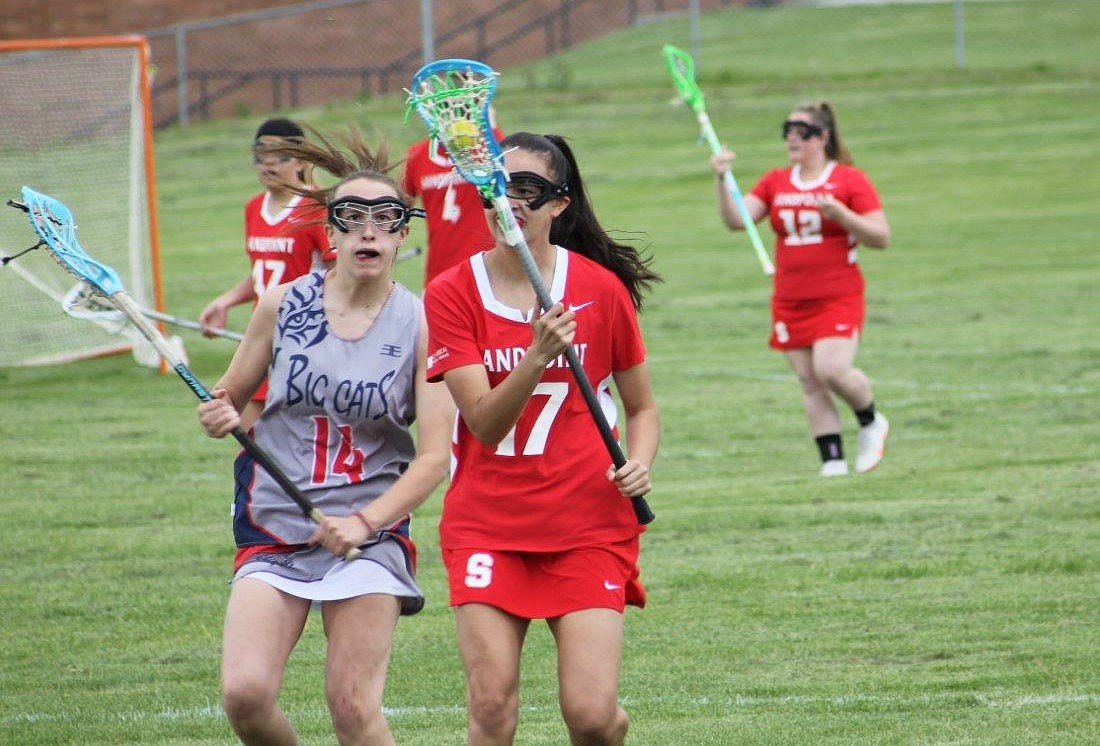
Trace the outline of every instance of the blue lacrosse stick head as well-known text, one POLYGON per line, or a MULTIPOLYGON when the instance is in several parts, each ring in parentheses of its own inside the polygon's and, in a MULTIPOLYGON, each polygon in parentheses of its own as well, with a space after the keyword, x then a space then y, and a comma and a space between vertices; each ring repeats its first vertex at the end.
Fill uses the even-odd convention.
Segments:
POLYGON ((86 282, 103 295, 110 296, 125 289, 117 273, 110 267, 89 257, 77 239, 74 217, 68 207, 58 200, 23 185, 21 194, 32 228, 46 246, 46 250, 61 267, 77 278, 86 282))

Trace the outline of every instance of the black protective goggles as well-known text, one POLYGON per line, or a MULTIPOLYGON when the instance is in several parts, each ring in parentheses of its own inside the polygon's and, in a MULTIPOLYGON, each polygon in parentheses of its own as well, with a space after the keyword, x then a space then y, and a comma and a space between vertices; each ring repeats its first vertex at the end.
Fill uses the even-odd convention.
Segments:
MULTIPOLYGON (((527 203, 528 209, 537 210, 551 200, 564 196, 568 193, 568 186, 564 184, 557 184, 534 172, 523 171, 510 174, 505 186, 505 195, 509 198, 527 203)), ((487 209, 492 208, 492 202, 482 196, 483 206, 487 209)))
POLYGON ((410 207, 394 197, 385 197, 369 200, 354 196, 346 196, 331 202, 327 208, 328 220, 339 230, 345 233, 365 227, 368 223, 390 233, 395 233, 407 224, 410 217, 425 217, 426 213, 423 209, 410 207))
POLYGON ((795 132, 801 140, 808 140, 812 137, 818 136, 822 136, 824 132, 823 128, 808 122, 788 120, 783 122, 781 131, 784 141, 788 137, 791 131, 795 132))

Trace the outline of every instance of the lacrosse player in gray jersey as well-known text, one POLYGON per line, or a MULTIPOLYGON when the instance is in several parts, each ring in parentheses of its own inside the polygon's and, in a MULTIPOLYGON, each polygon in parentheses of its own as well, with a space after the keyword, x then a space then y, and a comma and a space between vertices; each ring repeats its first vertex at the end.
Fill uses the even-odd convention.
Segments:
POLYGON ((295 729, 277 703, 286 663, 304 628, 310 607, 319 606, 328 642, 325 689, 336 737, 341 744, 394 744, 381 706, 393 633, 399 616, 418 613, 424 601, 415 579, 415 549, 409 533, 410 512, 428 498, 447 475, 454 408, 444 385, 425 382, 427 332, 420 298, 392 279, 392 268, 415 211, 387 171, 385 144, 372 151, 354 132, 343 139, 354 158, 325 140, 288 155, 313 161, 341 179, 334 187, 307 193, 326 208, 326 232, 337 254, 334 266, 271 289, 262 296, 229 367, 213 389, 214 400, 199 405, 199 419, 209 437, 223 437, 239 424, 239 413, 266 375, 269 387, 265 406, 252 434, 326 518, 315 525, 246 452, 237 457, 233 529, 238 548, 224 629, 221 680, 223 707, 236 734, 246 744, 297 744, 295 729), (358 547, 363 553, 354 560, 344 558, 358 547), (416 421, 415 443, 409 427, 416 421))

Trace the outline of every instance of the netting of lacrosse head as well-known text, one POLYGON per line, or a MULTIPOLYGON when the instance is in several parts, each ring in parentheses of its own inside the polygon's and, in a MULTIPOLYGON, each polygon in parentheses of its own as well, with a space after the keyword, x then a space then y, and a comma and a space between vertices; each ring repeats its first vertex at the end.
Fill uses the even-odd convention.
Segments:
POLYGON ((688 53, 672 45, 665 45, 662 50, 671 77, 683 101, 696 110, 702 108, 704 104, 702 92, 696 82, 694 60, 688 53))
POLYGON ((429 132, 446 150, 459 174, 485 193, 498 196, 504 193, 504 175, 501 150, 492 132, 489 109, 496 90, 496 72, 483 63, 461 59, 444 59, 425 65, 414 76, 408 100, 409 110, 415 109, 425 124, 429 132))
POLYGON ((78 279, 87 283, 103 295, 109 296, 124 289, 121 280, 112 268, 91 258, 76 239, 76 224, 69 208, 56 199, 24 186, 20 192, 34 231, 44 243, 48 253, 62 268, 78 279))
POLYGON ((125 315, 107 301, 90 285, 84 281, 80 281, 72 286, 68 292, 63 296, 61 305, 64 312, 74 318, 102 323, 109 323, 118 324, 120 333, 122 327, 126 324, 125 315))

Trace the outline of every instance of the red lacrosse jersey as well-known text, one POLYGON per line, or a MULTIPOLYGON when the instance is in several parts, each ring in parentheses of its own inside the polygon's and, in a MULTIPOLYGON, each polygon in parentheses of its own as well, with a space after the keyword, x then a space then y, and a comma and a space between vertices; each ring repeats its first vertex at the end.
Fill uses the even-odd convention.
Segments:
MULTIPOLYGON (((618 542, 641 533, 630 502, 605 475, 612 461, 563 353, 548 365, 512 431, 496 446, 478 441, 458 416, 454 433, 451 483, 445 497, 440 528, 443 549, 475 548, 523 551, 560 551, 580 546, 618 542)), ((425 307, 429 328, 428 379, 438 382, 446 371, 466 365, 484 366, 492 387, 499 385, 522 357, 533 338, 530 319, 494 299, 481 252, 439 276, 425 291, 425 307)), ((645 361, 645 350, 628 289, 613 273, 587 258, 559 247, 550 295, 576 313, 577 329, 573 345, 609 423, 616 424, 617 408, 609 390, 612 372, 628 369, 645 361)))
POLYGON ((881 205, 873 185, 860 169, 831 161, 817 180, 805 181, 799 177, 799 166, 769 171, 750 191, 768 206, 771 225, 777 236, 774 297, 783 300, 809 300, 863 293, 864 281, 857 264, 856 240, 840 223, 824 218, 816 204, 816 195, 830 193, 838 201, 860 214, 880 209, 881 205))
MULTIPOLYGON (((428 243, 424 281, 425 285, 446 269, 459 263, 476 253, 493 247, 494 242, 477 189, 458 174, 443 148, 433 138, 413 144, 407 151, 403 184, 403 189, 411 199, 419 196, 426 212, 428 243)), ((500 130, 494 130, 494 136, 499 140, 504 136, 500 130)))
POLYGON ((307 273, 320 261, 330 247, 324 227, 324 213, 321 207, 304 197, 295 196, 288 207, 277 213, 271 213, 269 194, 265 191, 249 200, 244 209, 246 251, 252 267, 253 288, 257 298, 267 289, 294 279, 307 273))

